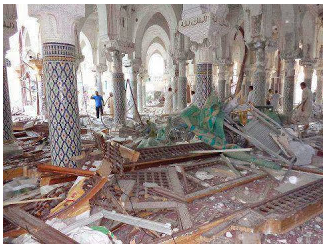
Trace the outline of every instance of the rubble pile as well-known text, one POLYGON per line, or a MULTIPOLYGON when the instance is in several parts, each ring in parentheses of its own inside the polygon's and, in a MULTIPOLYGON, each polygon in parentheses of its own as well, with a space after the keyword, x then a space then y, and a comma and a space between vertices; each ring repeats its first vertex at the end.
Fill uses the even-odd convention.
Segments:
POLYGON ((78 167, 70 168, 51 165, 51 161, 47 122, 39 120, 23 120, 22 115, 14 124, 15 147, 4 148, 4 212, 3 243, 192 243, 235 243, 260 242, 267 243, 322 242, 322 132, 322 124, 318 123, 312 125, 307 135, 299 135, 296 130, 282 126, 272 113, 269 115, 254 107, 237 108, 222 104, 210 96, 204 107, 189 106, 179 115, 161 115, 154 112, 152 117, 142 116, 142 121, 128 119, 125 126, 115 127, 111 119, 105 116, 101 120, 86 116, 81 118, 82 155, 71 158, 78 167), (313 230, 321 230, 321 235, 312 236, 313 230))

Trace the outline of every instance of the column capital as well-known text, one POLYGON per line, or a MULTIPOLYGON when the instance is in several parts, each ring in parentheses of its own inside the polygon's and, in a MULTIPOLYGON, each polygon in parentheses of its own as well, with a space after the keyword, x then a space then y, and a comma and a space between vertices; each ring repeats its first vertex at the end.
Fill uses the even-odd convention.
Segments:
POLYGON ((233 64, 231 60, 227 58, 218 58, 215 63, 220 67, 224 66, 228 66, 233 64))
POLYGON ((214 53, 214 49, 215 49, 211 44, 211 43, 207 38, 203 43, 199 45, 200 44, 193 43, 191 47, 191 51, 195 53, 195 57, 196 63, 208 63, 212 64, 213 63, 214 53))
POLYGON ((288 50, 282 51, 280 55, 281 59, 288 60, 293 60, 297 59, 301 57, 301 50, 299 49, 295 49, 293 50, 288 50))
POLYGON ((300 60, 300 65, 305 67, 306 68, 314 68, 314 64, 315 65, 317 60, 313 59, 305 58, 300 60))
POLYGON ((85 4, 28 4, 28 12, 30 16, 38 18, 40 23, 41 35, 41 39, 42 43, 53 42, 57 42, 71 44, 75 45, 75 26, 77 21, 85 16, 85 4))
POLYGON ((105 64, 99 63, 101 64, 96 65, 96 67, 95 67, 97 72, 101 73, 105 72, 108 68, 106 64, 105 64))
POLYGON ((246 46, 251 50, 264 49, 266 45, 266 40, 256 40, 246 43, 246 46))

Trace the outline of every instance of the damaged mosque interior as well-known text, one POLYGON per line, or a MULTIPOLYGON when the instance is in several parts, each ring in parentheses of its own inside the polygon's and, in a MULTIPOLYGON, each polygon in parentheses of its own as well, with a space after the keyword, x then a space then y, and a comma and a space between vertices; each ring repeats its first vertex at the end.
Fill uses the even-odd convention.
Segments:
POLYGON ((3 243, 108 243, 140 244, 177 243, 214 243, 323 244, 323 4, 3 4, 3 243))

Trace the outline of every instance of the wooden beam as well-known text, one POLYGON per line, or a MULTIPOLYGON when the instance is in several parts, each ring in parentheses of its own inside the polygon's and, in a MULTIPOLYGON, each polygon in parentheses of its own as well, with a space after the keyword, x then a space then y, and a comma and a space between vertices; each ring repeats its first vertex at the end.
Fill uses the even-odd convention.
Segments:
POLYGON ((74 168, 60 167, 52 165, 45 165, 41 164, 37 167, 39 172, 47 172, 63 174, 69 175, 80 176, 91 177, 96 175, 96 172, 91 171, 87 170, 78 169, 74 168))
POLYGON ((187 202, 191 202, 197 199, 205 197, 220 192, 237 187, 256 180, 261 179, 267 176, 267 174, 263 173, 258 173, 260 174, 255 174, 236 179, 227 182, 214 186, 191 193, 185 196, 187 200, 187 202))
POLYGON ((16 206, 10 206, 3 209, 3 214, 5 218, 16 225, 20 227, 24 227, 35 239, 41 243, 50 244, 77 244, 77 242, 40 220, 16 206))

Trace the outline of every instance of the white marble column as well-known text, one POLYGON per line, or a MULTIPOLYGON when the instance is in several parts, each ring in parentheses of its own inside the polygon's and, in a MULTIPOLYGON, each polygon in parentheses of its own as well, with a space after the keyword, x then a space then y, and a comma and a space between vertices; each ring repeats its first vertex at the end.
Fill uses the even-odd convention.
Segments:
POLYGON ((29 15, 39 19, 41 32, 41 39, 43 47, 43 70, 44 80, 46 84, 47 101, 49 117, 49 131, 51 150, 52 164, 65 167, 76 167, 76 163, 70 159, 81 154, 81 146, 80 127, 78 103, 76 73, 75 27, 75 23, 85 15, 85 5, 65 5, 45 4, 43 5, 29 5, 29 15))
POLYGON ((300 63, 301 66, 303 66, 304 77, 304 81, 307 85, 307 86, 310 90, 312 86, 312 79, 314 68, 314 61, 306 60, 301 60, 300 63))
POLYGON ((100 95, 103 96, 104 96, 103 88, 102 77, 103 71, 104 73, 107 69, 107 65, 105 64, 98 64, 96 67, 96 88, 100 95))
POLYGON ((227 97, 231 95, 231 81, 233 73, 233 65, 234 64, 230 63, 226 65, 225 80, 225 97, 227 97))

